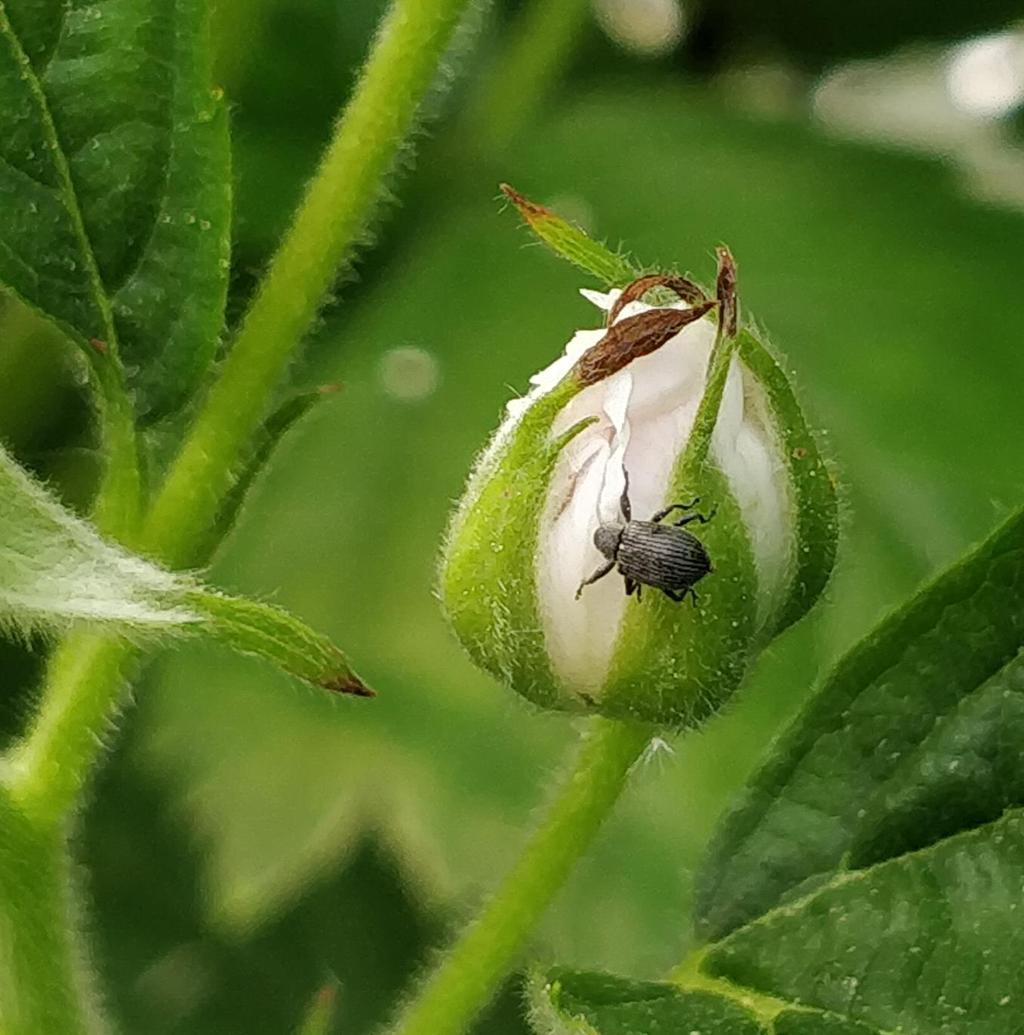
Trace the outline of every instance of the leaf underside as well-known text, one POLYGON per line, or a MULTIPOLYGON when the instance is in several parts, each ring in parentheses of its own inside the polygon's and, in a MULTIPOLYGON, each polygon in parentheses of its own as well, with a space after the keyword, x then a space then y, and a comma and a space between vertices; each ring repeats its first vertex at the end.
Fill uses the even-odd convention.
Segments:
POLYGON ((122 362, 141 417, 154 418, 179 405, 191 392, 211 358, 221 329, 227 280, 230 212, 229 151, 225 105, 210 85, 210 52, 202 0, 107 0, 103 5, 77 0, 8 0, 0 10, 0 192, 5 215, 0 227, 0 283, 90 351, 103 350, 122 362))
POLYGON ((316 685, 341 692, 368 694, 339 649, 286 612, 262 603, 218 594, 187 575, 173 574, 102 539, 91 526, 66 510, 0 448, 0 624, 25 636, 64 629, 74 622, 92 623, 131 638, 203 631, 233 648, 265 658, 285 670, 316 685))

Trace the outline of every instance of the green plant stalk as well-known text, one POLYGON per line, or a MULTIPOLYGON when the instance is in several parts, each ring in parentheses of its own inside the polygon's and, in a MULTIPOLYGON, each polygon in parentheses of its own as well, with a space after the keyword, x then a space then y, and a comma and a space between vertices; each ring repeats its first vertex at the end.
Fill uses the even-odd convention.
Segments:
POLYGON ((0 988, 0 1030, 6 1035, 38 1035, 51 1032, 63 1035, 83 1035, 92 1030, 88 990, 81 987, 83 978, 77 964, 77 951, 69 915, 71 908, 63 830, 40 830, 11 802, 0 786, 0 829, 4 830, 0 854, 0 949, 3 966, 3 984, 0 988))
POLYGON ((532 0, 513 27, 511 39, 499 54, 464 120, 465 136, 484 156, 500 153, 530 122, 573 54, 590 11, 590 0, 532 0))
POLYGON ((339 119, 332 141, 241 326, 238 336, 172 467, 145 524, 144 545, 173 566, 189 563, 191 548, 213 524, 250 439, 256 433, 301 336, 306 332, 339 269, 350 260, 371 216, 385 179, 412 125, 418 109, 469 0, 394 0, 381 26, 353 98, 339 119))
POLYGON ((582 854, 587 849, 624 788, 630 770, 653 735, 650 727, 594 718, 573 767, 537 831, 494 896, 423 985, 391 1029, 394 1035, 458 1035, 486 1004, 512 968, 525 941, 582 854))
POLYGON ((142 490, 138 438, 135 425, 135 411, 127 390, 120 365, 108 355, 96 355, 92 363, 93 375, 99 388, 96 394, 99 413, 101 448, 104 458, 104 468, 91 516, 100 531, 128 546, 133 546, 137 536, 142 505, 142 490))
POLYGON ((40 831, 58 828, 74 806, 103 748, 108 729, 120 705, 128 668, 137 651, 131 643, 99 631, 80 629, 67 634, 49 658, 42 697, 28 736, 17 745, 10 755, 8 780, 11 799, 40 831))

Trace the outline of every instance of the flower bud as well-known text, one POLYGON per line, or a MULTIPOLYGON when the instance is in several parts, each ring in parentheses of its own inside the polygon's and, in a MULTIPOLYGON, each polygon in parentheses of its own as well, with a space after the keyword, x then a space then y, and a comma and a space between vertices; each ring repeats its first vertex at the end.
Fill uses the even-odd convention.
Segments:
POLYGON ((529 394, 508 404, 508 415, 478 462, 449 531, 441 572, 441 599, 454 630, 476 662, 536 705, 674 726, 699 724, 737 687, 752 657, 771 638, 807 612, 829 578, 836 546, 837 510, 833 484, 781 368, 752 332, 736 330, 734 271, 728 253, 722 249, 717 299, 709 301, 691 281, 671 276, 642 277, 622 291, 582 293, 608 316, 605 328, 577 331, 558 360, 532 378, 529 394), (706 551, 712 569, 689 586, 673 567, 677 520, 685 521, 706 551), (649 544, 652 533, 663 547, 653 571, 684 592, 661 592, 647 567, 637 580, 626 544, 649 544), (631 521, 647 521, 670 504, 700 502, 662 518, 664 531, 627 523, 622 506, 626 480, 631 521), (610 562, 616 567, 587 586, 580 585, 610 562), (654 290, 659 305, 644 304, 654 290))

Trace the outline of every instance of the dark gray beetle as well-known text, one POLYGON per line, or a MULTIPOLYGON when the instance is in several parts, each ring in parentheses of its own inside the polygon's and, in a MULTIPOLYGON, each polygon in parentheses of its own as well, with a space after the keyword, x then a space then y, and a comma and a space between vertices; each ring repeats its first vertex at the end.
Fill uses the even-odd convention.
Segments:
POLYGON ((627 475, 620 503, 622 522, 601 523, 594 533, 594 545, 609 561, 580 584, 576 594, 578 600, 583 588, 610 573, 617 564, 619 572, 624 576, 627 596, 635 592, 639 600, 642 586, 647 585, 659 589, 677 603, 690 595, 695 606, 698 600, 693 586, 713 569, 704 545, 692 534, 681 527, 696 521, 706 525, 714 515, 714 511, 708 516, 698 513, 687 514, 672 524, 661 524, 662 520, 675 510, 689 511, 700 502, 699 496, 688 504, 675 503, 655 513, 649 521, 633 521, 631 517, 627 475))

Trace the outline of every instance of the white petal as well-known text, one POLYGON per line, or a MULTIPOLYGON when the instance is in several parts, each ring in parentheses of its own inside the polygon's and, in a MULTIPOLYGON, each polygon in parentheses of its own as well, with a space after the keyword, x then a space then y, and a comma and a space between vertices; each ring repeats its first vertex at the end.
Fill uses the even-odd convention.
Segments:
POLYGON ((632 512, 634 518, 646 518, 665 504, 668 486, 679 454, 689 435, 703 389, 704 375, 716 331, 709 320, 688 326, 654 354, 641 357, 608 379, 585 389, 562 410, 552 428, 556 436, 584 417, 595 416, 599 419, 568 445, 556 467, 540 529, 537 569, 540 610, 554 670, 565 686, 587 693, 598 693, 605 678, 627 601, 621 576, 615 571, 585 589, 579 601, 574 598, 579 583, 607 561, 593 545, 593 534, 600 522, 620 520, 619 503, 624 482, 624 469, 629 471, 632 512))
POLYGON ((591 289, 582 288, 579 292, 585 299, 606 312, 610 310, 621 294, 621 290, 617 289, 613 289, 606 293, 599 292, 591 289))
POLYGON ((605 335, 605 330, 579 330, 567 344, 562 355, 547 367, 530 377, 532 387, 526 396, 510 400, 506 405, 506 410, 510 416, 517 418, 524 412, 535 399, 551 390, 566 376, 582 355, 600 341, 605 335))
MULTIPOLYGON (((599 418, 568 446, 558 461, 541 521, 536 566, 540 612, 554 671, 566 688, 597 696, 606 676, 627 602, 621 575, 616 570, 584 589, 581 599, 574 599, 578 585, 607 561, 593 545, 593 534, 600 523, 620 520, 620 499, 627 470, 633 518, 644 519, 671 502, 666 496, 679 457, 689 437, 703 393, 706 371, 716 333, 715 324, 706 318, 685 328, 658 351, 637 359, 607 380, 586 388, 562 410, 553 425, 553 437, 587 416, 599 418)), ((791 565, 792 539, 788 480, 762 388, 736 357, 729 372, 711 448, 712 456, 727 479, 749 532, 759 581, 759 617, 766 623, 785 592, 791 565)), ((578 333, 571 346, 599 341, 603 331, 578 333)), ((587 294, 602 307, 618 294, 587 294)))

